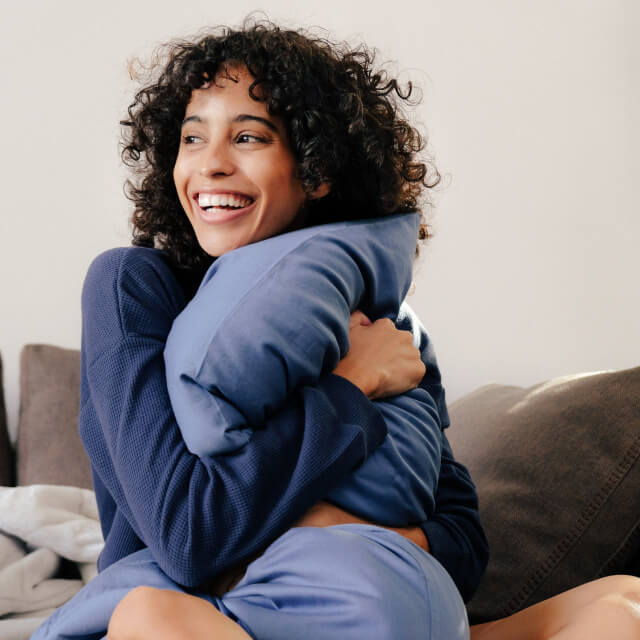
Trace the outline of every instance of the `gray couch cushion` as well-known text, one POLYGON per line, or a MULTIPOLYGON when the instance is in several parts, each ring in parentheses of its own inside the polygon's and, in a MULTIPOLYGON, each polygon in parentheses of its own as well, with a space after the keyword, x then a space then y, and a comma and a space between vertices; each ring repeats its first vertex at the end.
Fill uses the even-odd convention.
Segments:
POLYGON ((8 435, 7 428, 6 413, 4 401, 2 362, 0 357, 0 485, 6 486, 13 484, 13 472, 12 451, 8 435))
POLYGON ((469 467, 478 489, 482 517, 492 553, 486 575, 468 608, 473 621, 499 618, 593 578, 617 572, 632 572, 640 547, 640 367, 629 370, 561 378, 526 389, 492 384, 462 398, 449 407, 452 424, 449 435, 456 456, 469 467))
POLYGON ((93 488, 88 459, 78 433, 80 362, 80 351, 45 345, 26 345, 21 352, 20 410, 16 448, 17 462, 17 483, 21 485, 46 483, 93 488))

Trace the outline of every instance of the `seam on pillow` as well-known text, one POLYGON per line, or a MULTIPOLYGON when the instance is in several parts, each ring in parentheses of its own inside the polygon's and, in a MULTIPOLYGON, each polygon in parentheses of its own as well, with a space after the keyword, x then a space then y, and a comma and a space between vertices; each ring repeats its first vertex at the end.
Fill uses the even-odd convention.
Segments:
POLYGON ((630 469, 640 456, 640 435, 638 435, 621 461, 608 476, 604 484, 591 500, 582 510, 576 524, 555 547, 551 552, 548 557, 529 578, 518 592, 507 601, 500 611, 499 617, 506 617, 519 609, 525 600, 530 597, 548 576, 564 558, 591 523, 606 503, 611 495, 622 481, 630 469))

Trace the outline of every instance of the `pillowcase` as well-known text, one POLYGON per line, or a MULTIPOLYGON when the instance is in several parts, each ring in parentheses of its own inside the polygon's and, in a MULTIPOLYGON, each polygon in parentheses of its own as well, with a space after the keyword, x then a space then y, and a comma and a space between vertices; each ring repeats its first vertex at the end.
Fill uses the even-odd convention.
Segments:
POLYGON ((384 316, 395 317, 411 282, 412 260, 420 218, 415 214, 316 226, 277 236, 223 254, 208 270, 197 293, 174 322, 165 347, 168 387, 173 408, 188 448, 202 456, 208 452, 222 453, 237 449, 249 440, 252 432, 244 427, 261 425, 299 385, 316 383, 322 373, 333 369, 348 349, 349 313, 359 307, 373 320, 384 316))
POLYGON ((458 459, 468 467, 477 486, 480 502, 480 515, 492 550, 487 572, 468 608, 471 621, 478 622, 502 617, 592 579, 606 575, 631 572, 640 548, 640 368, 559 378, 528 388, 488 385, 454 402, 449 409, 451 420, 450 441, 458 459))
MULTIPOLYGON (((321 225, 283 234, 234 250, 217 259, 203 279, 200 290, 174 322, 165 349, 168 388, 174 412, 188 448, 200 456, 227 453, 247 444, 253 432, 301 385, 315 384, 323 373, 332 371, 348 349, 349 315, 358 308, 373 320, 386 316, 395 320, 410 284, 419 220, 417 213, 375 219, 321 225)), ((365 463, 348 487, 342 487, 329 497, 351 511, 375 521, 400 526, 425 519, 432 502, 440 465, 441 436, 439 414, 433 398, 422 388, 380 404, 391 435, 365 463)))
POLYGON ((79 394, 80 382, 80 351, 72 349, 65 349, 53 346, 32 344, 24 346, 21 356, 20 395, 20 410, 16 448, 17 462, 17 485, 40 484, 57 484, 93 489, 89 460, 78 433, 79 394))
POLYGON ((13 482, 13 457, 7 429, 6 413, 4 401, 2 366, 2 361, 0 357, 0 485, 5 486, 12 486, 13 482))

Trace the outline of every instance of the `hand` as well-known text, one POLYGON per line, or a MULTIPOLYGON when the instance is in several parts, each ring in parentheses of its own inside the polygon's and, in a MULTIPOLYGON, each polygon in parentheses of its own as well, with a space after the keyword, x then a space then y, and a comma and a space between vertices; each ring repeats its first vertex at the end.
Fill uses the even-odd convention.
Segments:
POLYGON ((349 380, 371 399, 381 398, 396 395, 417 387, 425 374, 426 369, 421 359, 419 350, 414 346, 411 332, 397 329, 390 319, 381 319, 373 323, 360 311, 356 311, 351 314, 349 331, 350 349, 343 359, 339 362, 333 373, 349 380))
MULTIPOLYGON (((382 526, 362 519, 330 503, 321 500, 305 513, 302 518, 297 521, 294 526, 301 527, 307 526, 316 527, 324 527, 345 524, 367 524, 377 526, 382 526)), ((398 533, 429 553, 429 547, 428 542, 424 533, 420 527, 382 527, 398 533)))

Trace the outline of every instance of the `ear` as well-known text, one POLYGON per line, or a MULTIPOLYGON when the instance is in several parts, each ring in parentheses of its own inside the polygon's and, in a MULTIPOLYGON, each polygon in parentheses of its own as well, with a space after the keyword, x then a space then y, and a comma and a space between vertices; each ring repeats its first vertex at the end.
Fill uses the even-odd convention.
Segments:
POLYGON ((331 191, 331 187, 329 182, 324 182, 319 185, 319 187, 310 193, 309 196, 310 199, 319 199, 324 197, 331 191))

